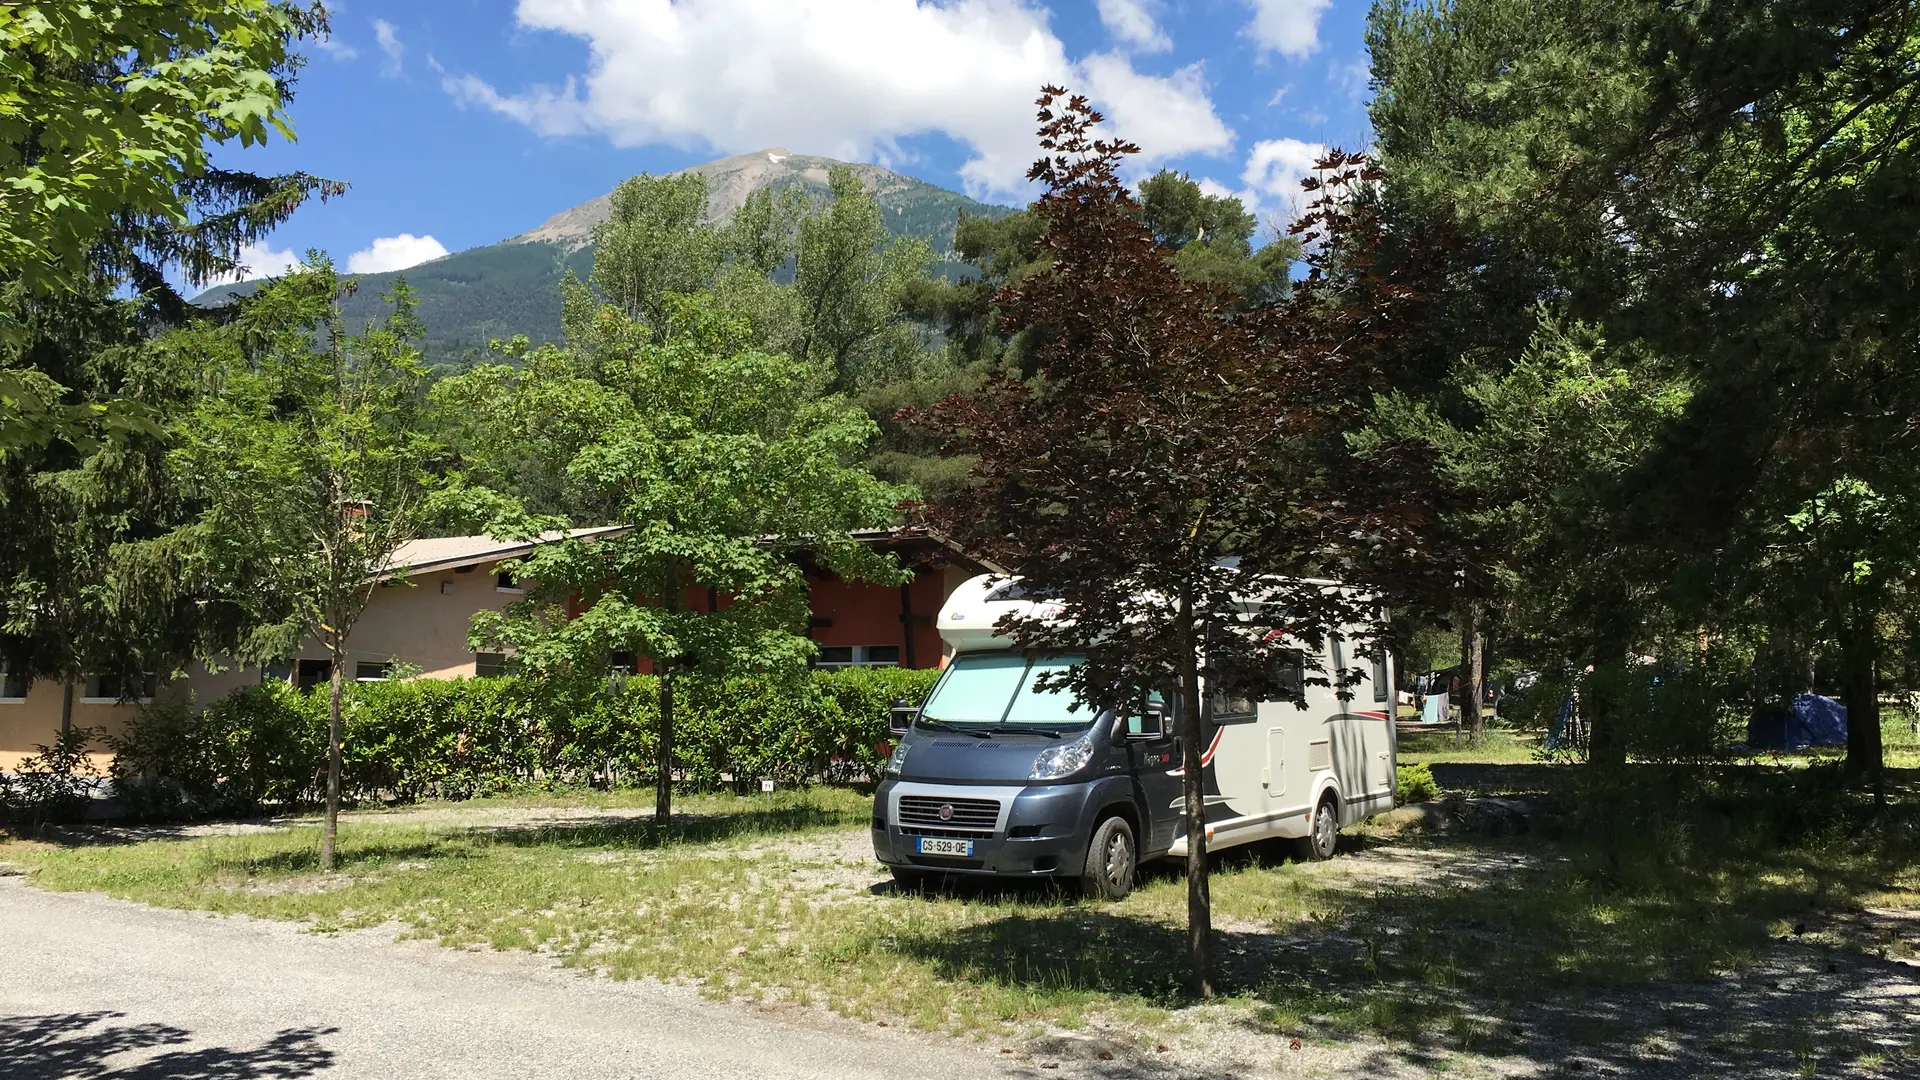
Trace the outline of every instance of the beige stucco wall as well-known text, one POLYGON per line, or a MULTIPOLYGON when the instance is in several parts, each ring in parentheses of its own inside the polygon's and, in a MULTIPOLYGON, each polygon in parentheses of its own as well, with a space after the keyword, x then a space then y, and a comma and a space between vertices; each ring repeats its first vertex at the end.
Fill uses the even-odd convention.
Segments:
MULTIPOLYGON (((358 661, 382 663, 394 659, 419 669, 422 677, 447 679, 475 674, 475 656, 466 643, 472 615, 483 610, 501 611, 521 594, 498 590, 494 568, 482 565, 465 573, 450 570, 416 576, 408 582, 378 587, 348 639, 347 677, 353 678, 358 661)), ((0 699, 0 771, 11 771, 39 745, 50 743, 59 731, 63 689, 56 683, 42 679, 31 684, 24 700, 0 699)), ((227 666, 215 673, 195 663, 184 677, 158 689, 156 701, 187 696, 199 703, 211 702, 239 687, 260 683, 260 668, 227 666)), ((139 704, 83 700, 84 687, 76 687, 73 724, 116 734, 143 707, 139 704)), ((317 640, 305 643, 297 658, 326 659, 326 651, 317 640)), ((97 746, 94 758, 103 771, 110 756, 97 746)))
MULTIPOLYGON (((64 693, 61 684, 50 680, 37 680, 30 686, 24 699, 0 699, 0 771, 15 771, 22 760, 36 753, 35 746, 51 744, 59 732, 64 693)), ((85 698, 85 684, 77 684, 74 689, 72 723, 77 727, 91 727, 115 734, 123 730, 129 717, 137 713, 140 706, 85 698)), ((97 743, 91 757, 103 772, 111 756, 97 743)), ((183 684, 173 684, 159 689, 159 696, 178 695, 185 692, 183 684)))
MULTIPOLYGON (((482 565, 465 573, 450 570, 416 576, 407 581, 378 587, 348 638, 347 677, 352 679, 357 662, 384 662, 395 659, 420 670, 422 678, 453 678, 474 675, 475 656, 466 643, 472 617, 481 610, 499 611, 522 597, 519 593, 498 590, 494 568, 482 565)), ((299 659, 327 659, 327 652, 317 640, 307 642, 299 654, 299 659)))

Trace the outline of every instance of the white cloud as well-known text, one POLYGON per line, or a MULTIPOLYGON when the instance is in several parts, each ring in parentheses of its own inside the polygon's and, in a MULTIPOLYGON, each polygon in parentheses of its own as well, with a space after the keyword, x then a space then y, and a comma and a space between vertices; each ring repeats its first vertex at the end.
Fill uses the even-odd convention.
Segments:
POLYGON ((903 159, 902 138, 939 132, 971 149, 960 173, 976 195, 1023 193, 1025 171, 1036 156, 1033 101, 1043 83, 1056 82, 1088 93, 1120 132, 1142 143, 1146 158, 1231 150, 1234 135, 1216 115, 1197 66, 1163 77, 1138 73, 1124 57, 1105 53, 1074 62, 1035 0, 518 0, 516 15, 520 27, 574 35, 588 42, 587 70, 560 83, 504 92, 475 75, 447 76, 442 84, 458 101, 500 112, 547 136, 597 134, 622 147, 658 143, 739 153, 776 145, 846 159, 903 159))
POLYGON ((239 254, 239 266, 233 274, 209 280, 206 284, 210 286, 281 276, 301 264, 302 257, 290 249, 274 250, 266 243, 248 243, 243 246, 239 254))
POLYGON ((1242 175, 1246 188, 1240 196, 1250 209, 1258 208, 1255 212, 1292 218, 1304 207, 1306 193, 1300 187, 1301 179, 1312 173, 1317 162, 1327 151, 1327 145, 1288 138, 1260 141, 1252 148, 1242 175))
POLYGON ((1172 47, 1171 39, 1158 24, 1153 11, 1159 4, 1154 0, 1097 0, 1098 13, 1107 30, 1118 40, 1144 52, 1166 51, 1172 47))
POLYGON ((1331 5, 1331 0, 1246 0, 1253 10, 1253 18, 1243 32, 1258 44, 1262 53, 1270 51, 1293 57, 1304 57, 1319 47, 1318 23, 1322 13, 1331 5))
POLYGON ((1204 195, 1220 198, 1230 198, 1239 197, 1239 193, 1234 191, 1222 183, 1210 177, 1202 177, 1195 182, 1204 195))
POLYGON ((1083 61, 1086 91, 1107 116, 1115 136, 1140 144, 1144 152, 1132 161, 1137 168, 1152 168, 1151 160, 1225 150, 1233 145, 1234 133, 1218 118, 1205 91, 1203 64, 1196 63, 1164 77, 1139 74, 1124 57, 1113 54, 1094 54, 1083 61))
POLYGON ((350 273, 369 274, 401 270, 448 254, 444 246, 431 235, 416 237, 407 232, 397 236, 378 238, 367 248, 352 254, 348 259, 347 268, 350 273))
POLYGON ((372 22, 378 44, 386 58, 382 70, 384 76, 397 76, 402 70, 405 47, 398 37, 396 25, 384 19, 376 18, 372 22))
POLYGON ((359 55, 357 49, 333 36, 329 35, 313 39, 312 43, 314 47, 327 54, 334 60, 338 62, 347 62, 356 59, 359 55))
POLYGON ((1370 61, 1364 56, 1345 63, 1333 65, 1330 73, 1335 81, 1346 93, 1350 101, 1357 103, 1365 99, 1371 87, 1372 73, 1370 61))

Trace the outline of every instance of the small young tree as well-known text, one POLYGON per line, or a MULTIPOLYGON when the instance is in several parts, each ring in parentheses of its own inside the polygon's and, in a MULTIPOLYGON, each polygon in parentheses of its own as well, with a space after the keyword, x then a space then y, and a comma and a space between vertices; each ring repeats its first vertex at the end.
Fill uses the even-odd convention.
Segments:
MULTIPOLYGON (((656 673, 660 685, 656 818, 670 821, 676 693, 683 680, 753 672, 797 671, 813 654, 807 637, 808 591, 799 554, 854 580, 897 582, 899 570, 848 533, 890 521, 905 491, 877 481, 857 464, 877 430, 871 419, 841 398, 818 396, 818 377, 806 360, 752 349, 746 321, 716 310, 708 298, 676 296, 664 308, 667 336, 606 306, 571 350, 540 349, 509 393, 545 399, 568 394, 596 416, 591 430, 563 466, 577 506, 598 508, 597 523, 629 526, 629 531, 541 545, 515 571, 527 582, 527 598, 502 616, 476 618, 474 640, 512 647, 521 667, 554 674, 603 673, 613 653, 630 653, 656 673), (688 590, 702 590, 719 604, 687 603, 688 590)), ((532 535, 555 522, 527 517, 491 526, 497 532, 532 535)))
MULTIPOLYGON (((1273 629, 1314 648, 1339 626, 1378 627, 1379 600, 1309 579, 1355 579, 1354 557, 1418 546, 1393 507, 1367 509, 1386 483, 1356 484, 1352 458, 1338 438, 1339 423, 1378 382, 1374 368, 1391 323, 1376 317, 1394 291, 1359 271, 1346 273, 1339 297, 1320 266, 1283 306, 1234 311, 1228 290, 1182 280, 1120 177, 1120 164, 1136 147, 1092 137, 1100 118, 1083 99, 1049 87, 1040 99, 1041 146, 1050 152, 1029 174, 1048 189, 1036 204, 1050 266, 1001 291, 1011 332, 1043 325, 1036 383, 994 381, 974 396, 949 399, 919 419, 948 434, 953 448, 978 455, 973 484, 930 512, 932 520, 997 560, 1060 608, 1056 618, 1009 619, 999 627, 1023 648, 1085 655, 1063 678, 1079 699, 1097 707, 1120 707, 1148 688, 1176 688, 1185 786, 1191 990, 1212 995, 1202 688, 1228 686, 1277 697, 1273 629)), ((1358 264, 1356 215, 1331 198, 1300 227, 1326 259, 1358 264)), ((1337 153, 1322 163, 1340 190, 1362 178, 1359 163, 1337 153)), ((1317 675, 1344 687, 1361 675, 1353 669, 1317 675)))
POLYGON ((334 869, 341 781, 343 688, 349 636, 398 547, 419 535, 437 446, 423 434, 420 389, 427 371, 413 343, 421 332, 405 282, 396 283, 387 320, 353 335, 344 327, 339 304, 356 282, 339 278, 325 256, 314 255, 307 266, 263 288, 231 325, 184 330, 166 346, 204 358, 211 390, 178 425, 174 467, 205 508, 199 519, 176 534, 188 570, 226 584, 226 602, 244 609, 251 629, 238 651, 240 660, 267 662, 293 656, 305 640, 319 639, 331 663, 326 809, 319 866, 334 869))

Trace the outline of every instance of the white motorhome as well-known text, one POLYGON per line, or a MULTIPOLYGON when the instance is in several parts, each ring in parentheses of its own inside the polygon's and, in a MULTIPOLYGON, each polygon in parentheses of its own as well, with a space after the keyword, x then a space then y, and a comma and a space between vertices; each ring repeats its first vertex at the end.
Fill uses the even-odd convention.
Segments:
MULTIPOLYGON (((1079 657, 1020 654, 993 628, 1006 613, 1047 616, 1047 604, 1027 596, 1015 580, 984 574, 957 588, 939 615, 938 628, 952 657, 925 703, 896 717, 899 740, 876 797, 872 837, 876 855, 905 884, 943 873, 1076 878, 1090 895, 1118 898, 1130 890, 1139 862, 1186 853, 1182 758, 1174 704, 1154 695, 1132 717, 1074 706, 1068 694, 1034 689, 1039 676, 1071 666, 1079 657)), ((1294 689, 1291 700, 1245 701, 1202 690, 1208 846, 1215 849, 1275 837, 1296 840, 1309 858, 1331 858, 1338 829, 1393 807, 1396 764, 1391 663, 1383 649, 1360 641, 1358 627, 1330 637, 1315 666, 1296 648, 1281 681, 1294 689), (1311 685, 1305 668, 1368 667, 1371 675, 1345 701, 1332 687, 1311 685)))

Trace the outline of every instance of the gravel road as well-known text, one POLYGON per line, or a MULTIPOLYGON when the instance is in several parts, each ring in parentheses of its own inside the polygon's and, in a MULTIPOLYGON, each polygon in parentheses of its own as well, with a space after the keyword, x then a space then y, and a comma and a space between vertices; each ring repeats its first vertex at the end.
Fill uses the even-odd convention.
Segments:
POLYGON ((375 933, 314 935, 287 924, 149 908, 95 895, 45 893, 14 877, 0 877, 0 1075, 12 1080, 226 1080, 310 1077, 490 1080, 494 1078, 733 1078, 796 1080, 914 1076, 918 1080, 1072 1075, 1073 1069, 1044 1072, 981 1048, 786 1009, 779 1013, 711 1002, 684 988, 641 982, 613 982, 553 969, 528 956, 455 951, 375 933))

